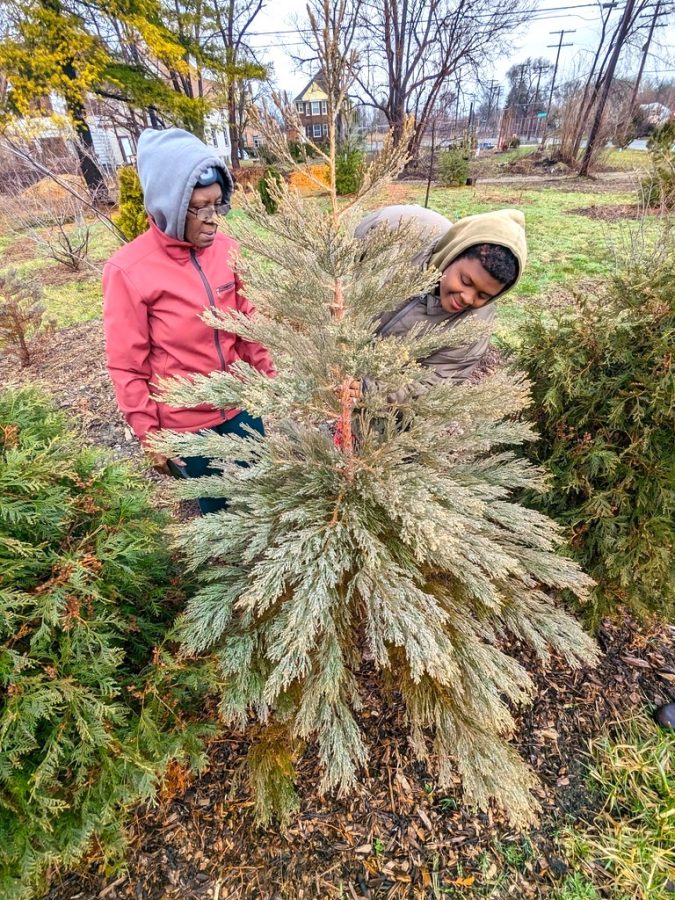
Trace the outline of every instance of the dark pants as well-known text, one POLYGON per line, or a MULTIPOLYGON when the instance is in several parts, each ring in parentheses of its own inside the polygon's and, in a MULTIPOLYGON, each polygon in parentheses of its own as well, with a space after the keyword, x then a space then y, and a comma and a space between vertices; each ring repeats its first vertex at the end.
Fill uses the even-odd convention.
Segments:
MULTIPOLYGON (((253 417, 244 411, 233 418, 209 429, 221 435, 233 435, 243 437, 248 437, 245 427, 264 435, 264 428, 262 419, 258 417, 253 417)), ((174 473, 179 477, 199 477, 219 474, 217 469, 211 468, 210 464, 211 460, 205 457, 184 457, 185 466, 174 473)), ((226 498, 199 498, 198 502, 202 514, 219 511, 227 508, 228 502, 226 498)), ((246 466, 244 462, 236 461, 237 465, 246 466)))

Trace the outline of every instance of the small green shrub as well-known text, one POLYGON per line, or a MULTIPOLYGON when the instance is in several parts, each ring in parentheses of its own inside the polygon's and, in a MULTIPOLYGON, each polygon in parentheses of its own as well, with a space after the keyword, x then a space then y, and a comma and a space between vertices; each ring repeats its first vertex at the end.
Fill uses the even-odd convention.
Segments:
POLYGON ((309 154, 305 151, 310 149, 301 143, 302 142, 289 140, 288 145, 288 149, 292 159, 296 162, 303 162, 309 154))
POLYGON ((358 149, 347 149, 337 155, 336 160, 336 186, 337 194, 341 196, 352 194, 357 192, 361 186, 363 180, 364 168, 364 155, 362 151, 358 149))
POLYGON ((279 158, 276 152, 272 148, 265 144, 261 144, 255 149, 254 153, 257 158, 267 166, 273 166, 279 162, 279 158))
POLYGON ((577 303, 553 316, 532 317, 522 325, 519 361, 531 380, 534 416, 542 438, 527 451, 533 460, 548 467, 551 473, 551 490, 537 504, 565 526, 572 551, 588 573, 598 582, 592 611, 599 616, 623 602, 640 614, 651 610, 669 619, 675 612, 672 566, 673 546, 672 514, 675 503, 675 444, 672 431, 673 393, 672 349, 675 338, 675 235, 666 228, 656 253, 631 262, 602 290, 578 298, 577 303))
POLYGON ((516 149, 520 147, 521 143, 520 139, 516 136, 515 136, 510 140, 508 145, 509 149, 516 149))
POLYGON ((43 886, 47 871, 74 865, 95 843, 109 862, 119 858, 124 848, 124 825, 130 806, 153 798, 168 763, 202 764, 202 739, 210 730, 186 719, 190 698, 199 704, 198 674, 184 675, 162 644, 180 598, 162 534, 162 521, 150 509, 147 485, 124 464, 110 462, 97 451, 82 448, 51 405, 36 393, 27 390, 0 394, 0 835, 0 897, 27 898, 43 886))
POLYGON ((465 151, 460 148, 451 148, 442 152, 439 157, 438 166, 438 176, 440 183, 446 186, 453 186, 464 185, 469 175, 469 162, 465 151))
POLYGON ((266 210, 270 215, 276 212, 278 204, 274 196, 274 189, 273 185, 279 185, 282 181, 282 174, 276 169, 271 167, 266 172, 259 180, 257 187, 264 206, 266 210))
POLYGON ((17 356, 22 368, 30 365, 34 342, 39 335, 48 333, 54 326, 53 322, 44 320, 45 307, 42 301, 42 291, 36 283, 20 276, 15 270, 11 269, 0 275, 0 350, 5 350, 17 356))
POLYGON ((658 206, 670 211, 675 209, 675 151, 673 147, 675 143, 675 120, 671 119, 658 128, 648 140, 648 147, 650 155, 651 169, 649 173, 642 182, 641 189, 643 201, 647 206, 658 206))
POLYGON ((148 229, 149 225, 147 213, 145 209, 142 189, 136 170, 133 166, 121 167, 118 173, 119 189, 119 212, 116 218, 116 224, 130 242, 148 229))

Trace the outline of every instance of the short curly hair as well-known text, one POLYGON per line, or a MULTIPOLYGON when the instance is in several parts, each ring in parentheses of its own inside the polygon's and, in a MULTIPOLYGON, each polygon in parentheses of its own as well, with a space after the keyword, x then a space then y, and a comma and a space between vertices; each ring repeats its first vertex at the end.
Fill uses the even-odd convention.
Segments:
POLYGON ((459 258, 478 258, 488 274, 508 288, 514 284, 519 274, 519 262, 511 250, 505 246, 489 243, 473 245, 460 254, 459 258))

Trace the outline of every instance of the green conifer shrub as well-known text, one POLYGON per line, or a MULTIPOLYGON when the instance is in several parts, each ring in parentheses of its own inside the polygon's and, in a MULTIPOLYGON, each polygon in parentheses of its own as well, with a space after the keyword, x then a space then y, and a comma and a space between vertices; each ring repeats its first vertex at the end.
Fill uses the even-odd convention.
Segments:
POLYGON ((438 175, 440 183, 446 186, 451 186, 464 185, 469 175, 469 164, 466 152, 461 148, 451 148, 444 151, 439 155, 438 168, 438 175))
POLYGON ((364 167, 364 154, 359 148, 344 148, 337 156, 335 181, 337 194, 340 196, 354 194, 359 190, 363 179, 364 167))
POLYGON ((162 644, 176 610, 178 590, 162 536, 162 521, 150 509, 147 485, 124 464, 110 462, 97 451, 82 448, 49 403, 31 390, 0 393, 0 836, 0 897, 26 898, 42 885, 47 870, 74 865, 96 843, 110 862, 123 851, 125 820, 131 805, 153 798, 163 773, 172 760, 199 765, 206 728, 189 723, 190 686, 199 673, 185 676, 162 644))
POLYGON ((148 229, 149 225, 147 213, 145 209, 142 189, 136 169, 132 166, 124 166, 118 171, 119 191, 119 212, 116 218, 116 224, 130 242, 148 229))
POLYGON ((650 610, 670 619, 675 611, 672 516, 675 505, 675 443, 673 439, 673 378, 672 357, 675 334, 675 243, 671 229, 665 229, 657 250, 632 259, 607 286, 585 295, 559 313, 530 319, 523 326, 518 362, 532 380, 534 418, 542 440, 528 446, 529 458, 546 466, 552 475, 550 489, 539 498, 539 507, 564 525, 574 555, 597 582, 592 609, 596 617, 623 603, 642 613, 650 610))
POLYGON ((267 213, 271 215, 275 213, 277 208, 277 204, 275 192, 278 186, 283 182, 283 178, 281 174, 276 168, 270 167, 258 181, 258 192, 267 213))
MULTIPOLYGON (((442 382, 424 392, 411 389, 395 404, 389 396, 423 377, 417 362, 448 341, 442 330, 416 331, 405 337, 374 339, 374 322, 381 313, 430 288, 439 274, 417 269, 410 262, 429 240, 410 226, 373 230, 362 242, 353 237, 365 202, 402 168, 413 125, 409 122, 396 146, 391 139, 366 172, 360 190, 347 206, 337 202, 335 155, 324 155, 331 174, 328 204, 306 201, 284 183, 280 186, 277 213, 270 217, 255 193, 243 198, 245 212, 230 226, 249 253, 237 263, 258 315, 207 312, 205 321, 270 347, 279 375, 272 380, 241 362, 227 372, 163 383, 164 399, 179 406, 208 402, 219 408, 239 407, 266 418, 267 436, 252 438, 165 433, 156 446, 171 455, 204 455, 219 461, 220 474, 177 484, 180 496, 227 496, 228 509, 175 527, 175 541, 203 585, 189 603, 179 629, 185 654, 211 654, 221 673, 220 715, 225 723, 244 729, 255 719, 248 764, 259 819, 294 811, 294 766, 307 743, 315 747, 324 772, 320 788, 344 793, 354 786, 369 754, 357 719, 369 667, 395 686, 409 726, 413 752, 436 768, 441 785, 460 773, 468 800, 484 808, 495 799, 520 826, 534 819, 536 777, 505 738, 515 723, 509 705, 529 698, 533 682, 501 640, 507 633, 533 647, 545 662, 553 649, 574 666, 595 660, 595 644, 555 601, 556 592, 568 588, 583 598, 590 582, 576 564, 557 554, 558 528, 550 519, 513 501, 513 491, 542 485, 542 473, 506 448, 533 438, 532 427, 518 419, 527 402, 527 385, 502 370, 463 388, 442 382), (370 385, 353 407, 352 384, 367 379, 370 385)), ((339 44, 326 26, 321 62, 329 97, 346 97, 344 71, 328 49, 339 44)), ((282 131, 270 116, 261 123, 267 142, 290 168, 294 164, 282 131)), ((335 102, 330 146, 341 109, 335 102)))
POLYGON ((650 137, 647 144, 650 155, 651 169, 643 180, 641 188, 643 202, 648 206, 658 206, 667 211, 675 210, 675 120, 671 119, 659 127, 650 137))
POLYGON ((54 327, 53 321, 44 319, 45 307, 42 301, 42 290, 36 283, 21 276, 12 268, 0 274, 0 350, 8 351, 17 356, 22 368, 30 365, 34 342, 39 335, 49 333, 54 327))

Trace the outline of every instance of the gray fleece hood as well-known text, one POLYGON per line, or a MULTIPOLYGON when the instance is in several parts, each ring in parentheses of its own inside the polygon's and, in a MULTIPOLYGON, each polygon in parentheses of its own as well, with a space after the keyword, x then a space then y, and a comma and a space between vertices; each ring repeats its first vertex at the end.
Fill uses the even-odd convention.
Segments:
POLYGON ((139 138, 137 150, 137 165, 139 177, 143 191, 145 208, 159 229, 169 236, 178 240, 184 240, 185 224, 190 197, 200 175, 210 167, 216 167, 222 172, 225 185, 223 203, 230 204, 233 188, 232 177, 216 152, 191 133, 179 128, 162 130, 145 129, 139 138))

